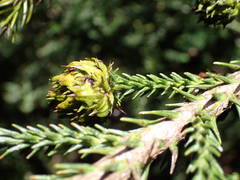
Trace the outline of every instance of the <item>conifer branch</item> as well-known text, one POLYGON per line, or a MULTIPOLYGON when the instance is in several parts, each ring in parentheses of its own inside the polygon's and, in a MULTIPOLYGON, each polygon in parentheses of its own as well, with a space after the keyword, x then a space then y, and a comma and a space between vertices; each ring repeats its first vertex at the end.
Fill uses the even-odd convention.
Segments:
POLYGON ((64 150, 66 154, 78 150, 83 156, 89 154, 94 153, 105 154, 111 152, 113 146, 115 149, 117 146, 121 146, 122 138, 129 133, 119 130, 107 129, 99 125, 95 125, 95 128, 80 126, 74 122, 70 124, 75 128, 70 128, 60 124, 58 125, 50 124, 49 127, 37 125, 37 127, 27 126, 26 128, 13 124, 13 125, 18 131, 11 130, 0 128, 0 144, 4 145, 7 149, 0 157, 1 159, 7 155, 16 151, 19 151, 26 148, 30 148, 31 150, 30 154, 26 157, 28 158, 32 157, 36 153, 48 147, 50 149, 46 155, 51 156, 64 150))
POLYGON ((217 25, 224 25, 224 26, 231 22, 239 16, 240 12, 240 4, 239 0, 198 0, 196 1, 195 12, 199 14, 199 20, 204 22, 205 24, 212 25, 210 24, 217 25))
MULTIPOLYGON (((187 146, 186 155, 194 154, 197 156, 187 171, 191 173, 196 173, 196 179, 203 176, 210 177, 217 176, 221 178, 225 177, 215 158, 221 155, 221 139, 217 128, 216 121, 218 116, 233 104, 240 105, 239 95, 240 97, 240 70, 227 76, 223 76, 218 74, 208 73, 209 79, 207 82, 217 82, 221 84, 213 88, 202 93, 195 95, 185 91, 173 85, 172 89, 189 99, 192 102, 180 104, 180 107, 172 110, 156 110, 139 112, 143 115, 156 115, 160 117, 154 120, 129 118, 122 118, 123 121, 135 123, 145 127, 125 132, 111 129, 107 129, 99 125, 95 125, 95 128, 85 127, 72 123, 75 130, 62 125, 50 125, 50 128, 40 125, 33 127, 29 126, 26 128, 16 125, 12 125, 19 131, 14 131, 2 128, 0 130, 0 142, 6 147, 6 151, 2 154, 1 158, 13 152, 28 148, 32 151, 27 157, 29 158, 44 147, 51 147, 47 155, 52 155, 63 150, 67 153, 77 150, 83 156, 94 153, 107 155, 94 164, 60 164, 55 167, 58 168, 57 175, 33 176, 33 179, 64 179, 68 178, 73 179, 139 179, 143 176, 146 176, 149 165, 156 157, 168 149, 172 152, 171 174, 174 170, 178 154, 177 144, 190 133, 190 138, 186 145, 187 146), (212 168, 211 172, 201 165, 202 161, 212 168), (199 146, 204 144, 205 149, 199 146), (206 153, 206 148, 208 148, 208 153, 206 153), (187 124, 189 127, 185 128, 187 124)), ((142 75, 141 78, 146 80, 142 75)), ((142 80, 139 80, 140 85, 142 80)), ((138 83, 134 80, 136 85, 138 83)))
MULTIPOLYGON (((230 79, 235 79, 235 83, 230 83, 218 86, 201 94, 201 99, 188 103, 186 103, 179 108, 172 110, 172 113, 177 113, 177 115, 171 119, 164 114, 159 113, 166 118, 165 121, 160 122, 131 132, 124 141, 128 141, 130 137, 138 137, 139 141, 142 145, 133 148, 123 147, 105 156, 94 164, 95 170, 89 173, 76 175, 69 179, 73 180, 96 179, 104 179, 108 180, 117 179, 140 179, 143 173, 143 169, 147 167, 151 161, 155 159, 159 155, 168 149, 170 149, 172 153, 172 163, 171 172, 173 171, 177 156, 176 144, 181 140, 186 137, 186 134, 190 132, 195 133, 194 129, 197 125, 193 125, 192 129, 188 129, 184 130, 187 124, 199 122, 202 123, 203 114, 214 118, 210 121, 208 120, 204 127, 210 123, 211 125, 205 130, 211 134, 206 134, 207 137, 215 137, 219 139, 219 135, 213 120, 214 120, 222 113, 231 106, 231 104, 237 101, 236 98, 233 102, 234 97, 240 97, 240 70, 226 77, 230 79), (116 166, 117 163, 120 167, 116 166)), ((215 160, 215 155, 219 156, 221 149, 218 142, 216 145, 214 140, 214 144, 212 148, 212 159, 215 160)), ((212 138, 203 138, 207 146, 212 146, 211 143, 212 138)), ((194 148, 190 147, 186 152, 186 154, 192 153, 194 148)), ((33 179, 44 179, 44 176, 34 176, 33 179)), ((193 141, 188 143, 188 145, 195 141, 192 135, 193 141)), ((195 165, 195 169, 200 168, 195 165)), ((193 144, 197 146, 198 142, 193 144)), ((193 171, 190 167, 189 171, 193 171)))
POLYGON ((187 148, 185 152, 185 156, 191 155, 195 155, 195 157, 189 165, 186 173, 195 173, 193 178, 194 180, 201 179, 225 179, 223 171, 217 162, 216 157, 220 157, 222 150, 221 143, 221 139, 218 131, 216 125, 216 116, 211 116, 207 113, 202 113, 192 121, 192 126, 186 129, 185 132, 191 133, 190 137, 185 145, 187 148))
POLYGON ((162 91, 161 95, 166 95, 164 94, 170 93, 169 98, 173 97, 177 93, 181 93, 178 91, 183 91, 189 94, 193 93, 194 91, 198 92, 198 90, 206 90, 217 86, 224 83, 224 79, 219 78, 220 76, 211 77, 209 73, 208 77, 204 78, 194 74, 187 72, 182 76, 174 72, 172 72, 169 77, 161 73, 157 76, 152 74, 149 74, 145 76, 139 74, 133 75, 129 75, 125 73, 121 75, 115 74, 112 75, 115 89, 119 91, 120 90, 124 92, 121 92, 120 100, 128 95, 133 94, 133 99, 137 97, 146 94, 148 98, 155 93, 162 91))
POLYGON ((3 34, 7 36, 7 37, 11 37, 14 42, 15 38, 16 32, 29 22, 32 16, 35 4, 36 4, 42 0, 1 0, 0 3, 0 34, 3 34))

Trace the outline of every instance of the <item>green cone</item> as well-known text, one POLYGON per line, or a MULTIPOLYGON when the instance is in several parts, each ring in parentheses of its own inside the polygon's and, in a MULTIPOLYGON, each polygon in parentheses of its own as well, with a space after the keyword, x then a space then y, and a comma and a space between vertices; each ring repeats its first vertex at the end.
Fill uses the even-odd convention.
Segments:
POLYGON ((86 116, 90 116, 105 117, 112 112, 114 102, 114 98, 110 84, 110 77, 109 73, 110 69, 105 66, 102 61, 96 58, 85 58, 87 59, 72 62, 66 66, 63 73, 55 76, 51 79, 52 85, 51 90, 48 92, 47 99, 50 102, 55 105, 55 111, 63 112, 71 116, 73 120, 78 120, 82 121, 86 116))
POLYGON ((230 23, 233 19, 239 15, 240 11, 240 4, 239 0, 197 0, 195 11, 196 12, 199 14, 200 14, 200 21, 204 21, 207 24, 219 25, 221 24, 225 26, 226 24, 230 23))

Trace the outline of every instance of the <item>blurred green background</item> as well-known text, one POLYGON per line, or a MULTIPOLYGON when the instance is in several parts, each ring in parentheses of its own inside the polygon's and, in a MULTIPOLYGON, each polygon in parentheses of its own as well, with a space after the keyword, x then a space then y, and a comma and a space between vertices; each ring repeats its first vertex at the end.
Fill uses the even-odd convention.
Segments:
MULTIPOLYGON (((118 0, 57 0, 53 1, 45 1, 38 5, 31 21, 20 33, 15 44, 1 37, 0 42, 0 92, 1 114, 0 127, 10 127, 12 123, 24 125, 34 124, 65 123, 55 113, 51 113, 45 98, 49 84, 49 78, 62 70, 61 65, 65 65, 71 61, 87 57, 97 57, 107 63, 114 62, 114 68, 119 67, 119 72, 136 73, 151 73, 156 74, 162 72, 167 74, 174 71, 180 74, 187 71, 197 74, 202 71, 215 70, 226 73, 226 69, 217 69, 211 65, 214 60, 225 61, 240 58, 240 35, 237 31, 240 27, 236 22, 228 27, 232 28, 214 27, 208 27, 198 21, 198 17, 192 11, 195 2, 188 0, 137 0, 130 0, 126 1, 118 0)), ((27 152, 11 155, 0 161, 0 172, 5 180, 20 180, 31 174, 53 173, 52 165, 57 162, 66 161, 80 161, 75 153, 63 158, 59 155, 50 158, 45 156, 43 152, 29 160, 24 159, 27 152)), ((221 129, 225 151, 221 159, 219 160, 225 172, 240 171, 239 143, 240 135, 240 122, 234 109, 223 116, 219 125, 221 129)), ((184 174, 186 166, 190 159, 186 160, 183 156, 179 159, 175 173, 170 177, 168 173, 170 164, 169 152, 166 152, 162 157, 157 159, 152 165, 149 179, 163 178, 172 179, 188 179, 184 174)), ((154 97, 148 100, 145 96, 134 101, 126 99, 122 108, 129 116, 137 116, 137 112, 150 109, 163 108, 167 99, 162 97, 154 97)), ((118 123, 118 117, 113 119, 118 123)))

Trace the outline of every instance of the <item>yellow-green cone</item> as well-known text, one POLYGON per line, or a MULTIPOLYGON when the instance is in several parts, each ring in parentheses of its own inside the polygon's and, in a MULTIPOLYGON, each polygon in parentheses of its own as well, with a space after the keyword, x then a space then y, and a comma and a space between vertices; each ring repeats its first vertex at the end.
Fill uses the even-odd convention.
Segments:
POLYGON ((63 112, 72 117, 72 119, 83 120, 85 116, 90 116, 105 117, 112 112, 114 102, 114 98, 110 84, 110 77, 109 73, 110 69, 105 66, 102 61, 96 58, 85 58, 87 59, 72 62, 66 66, 63 73, 55 76, 51 79, 52 85, 51 89, 48 93, 47 97, 48 101, 54 103, 56 111, 63 112))

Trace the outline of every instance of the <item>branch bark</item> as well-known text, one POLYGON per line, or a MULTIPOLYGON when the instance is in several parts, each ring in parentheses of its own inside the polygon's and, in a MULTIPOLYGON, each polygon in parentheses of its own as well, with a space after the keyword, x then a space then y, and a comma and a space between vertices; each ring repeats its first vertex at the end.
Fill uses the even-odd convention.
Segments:
MULTIPOLYGON (((153 160, 159 155, 171 147, 172 144, 181 141, 185 136, 182 132, 185 126, 195 117, 199 110, 199 108, 203 108, 209 111, 212 116, 218 116, 231 106, 230 99, 232 95, 236 95, 238 97, 240 94, 240 70, 228 76, 234 78, 239 82, 231 84, 223 85, 217 87, 207 91, 202 94, 203 99, 201 100, 188 103, 185 103, 182 107, 172 110, 174 114, 174 112, 181 112, 177 120, 169 120, 165 121, 134 131, 130 135, 136 135, 140 136, 141 141, 143 145, 132 149, 125 147, 118 149, 114 154, 107 155, 98 161, 94 164, 98 170, 87 174, 81 175, 77 175, 69 179, 72 180, 115 180, 140 179, 140 174, 136 172, 135 166, 137 163, 142 165, 143 168, 147 163, 153 160), (129 168, 125 169, 121 171, 113 172, 108 172, 104 170, 104 167, 114 162, 119 162, 123 161, 128 163, 129 168), (215 93, 223 93, 227 96, 223 101, 219 102, 215 101, 214 96, 215 93)), ((172 170, 173 170, 177 157, 177 153, 173 151, 172 164, 172 170)))

